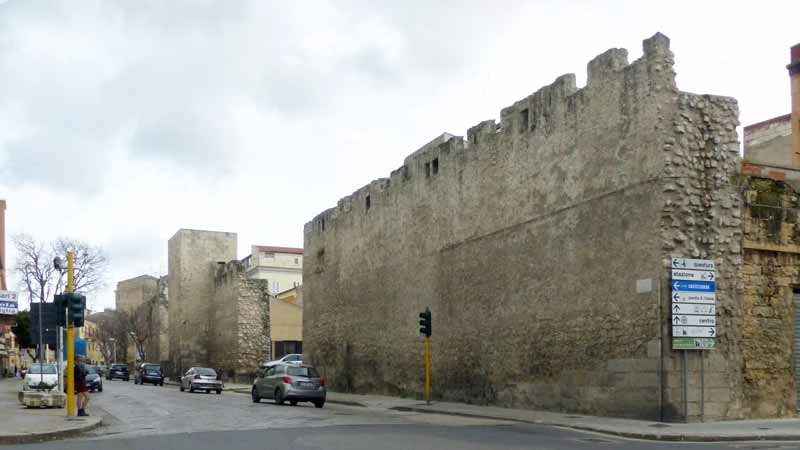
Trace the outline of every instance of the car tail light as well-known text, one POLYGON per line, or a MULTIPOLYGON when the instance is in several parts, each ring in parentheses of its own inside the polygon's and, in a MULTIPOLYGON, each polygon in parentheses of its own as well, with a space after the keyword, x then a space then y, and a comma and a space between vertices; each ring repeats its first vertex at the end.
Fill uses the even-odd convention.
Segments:
POLYGON ((195 374, 194 377, 195 380, 199 380, 201 378, 199 374, 195 374))
POLYGON ((292 383, 292 381, 291 377, 287 376, 285 376, 281 379, 283 379, 283 382, 290 384, 292 383))
POLYGON ((325 384, 325 379, 320 379, 320 386, 323 386, 324 388, 325 384))

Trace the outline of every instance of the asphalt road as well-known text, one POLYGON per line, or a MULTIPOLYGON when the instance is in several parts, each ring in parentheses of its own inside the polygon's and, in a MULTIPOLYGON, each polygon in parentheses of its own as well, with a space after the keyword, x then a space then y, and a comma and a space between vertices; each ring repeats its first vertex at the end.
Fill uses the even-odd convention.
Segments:
POLYGON ((105 382, 105 392, 92 395, 89 413, 103 416, 105 425, 93 433, 71 440, 10 447, 24 449, 61 449, 146 450, 169 449, 191 450, 318 449, 439 449, 519 449, 552 450, 602 449, 649 450, 654 449, 753 450, 800 450, 800 443, 676 443, 631 440, 552 427, 424 413, 403 412, 330 404, 319 410, 308 404, 278 406, 269 401, 254 405, 248 395, 226 392, 221 395, 200 393, 180 393, 177 387, 139 386, 121 381, 105 382))

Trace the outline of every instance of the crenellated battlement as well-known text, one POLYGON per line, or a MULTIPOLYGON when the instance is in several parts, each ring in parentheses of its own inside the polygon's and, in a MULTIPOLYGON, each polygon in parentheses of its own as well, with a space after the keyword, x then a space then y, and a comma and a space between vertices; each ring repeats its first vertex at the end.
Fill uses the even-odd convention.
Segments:
MULTIPOLYGON (((422 390, 416 311, 432 310, 437 349, 433 390, 444 400, 658 420, 676 418, 678 396, 661 381, 675 375, 680 360, 668 350, 657 292, 637 294, 635 288, 642 279, 663 279, 672 257, 709 258, 719 262, 717 300, 725 313, 715 354, 731 358, 707 365, 716 390, 730 390, 733 384, 722 378, 736 372, 736 357, 727 343, 743 341, 730 321, 738 288, 732 279, 740 253, 737 186, 731 183, 738 167, 737 110, 735 99, 678 92, 668 38, 659 33, 643 42, 644 55, 630 63, 625 49, 610 49, 589 61, 587 85, 577 88, 574 74, 563 75, 501 111, 499 120, 484 120, 469 128, 464 138, 444 133, 407 156, 401 167, 355 191, 305 225, 303 280, 304 312, 304 355, 322 370, 333 388, 362 393, 419 395, 422 390)), ((715 398, 711 416, 735 418, 741 405, 715 398)))
POLYGON ((340 200, 336 207, 326 210, 305 225, 304 233, 323 232, 329 229, 341 215, 357 210, 363 213, 374 208, 380 208, 380 198, 438 174, 458 161, 459 166, 481 159, 480 154, 504 141, 512 147, 520 147, 519 140, 535 144, 526 146, 525 151, 537 152, 537 144, 546 145, 549 138, 561 131, 575 129, 578 120, 592 120, 589 111, 613 106, 630 107, 628 98, 640 98, 654 92, 677 91, 673 66, 673 57, 669 47, 669 39, 661 33, 657 33, 643 42, 644 55, 630 64, 627 49, 612 48, 592 59, 587 65, 587 82, 585 87, 578 89, 575 74, 565 74, 528 96, 501 110, 499 121, 491 120, 482 121, 467 130, 466 138, 446 133, 438 136, 405 158, 402 166, 392 171, 389 177, 375 180, 340 200), (621 98, 620 105, 607 104, 616 98, 621 98))

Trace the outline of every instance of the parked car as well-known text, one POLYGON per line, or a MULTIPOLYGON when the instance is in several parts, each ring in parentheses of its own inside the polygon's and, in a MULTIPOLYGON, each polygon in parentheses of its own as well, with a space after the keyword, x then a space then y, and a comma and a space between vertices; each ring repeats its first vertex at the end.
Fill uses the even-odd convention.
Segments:
POLYGON ((208 394, 213 390, 218 394, 222 394, 223 385, 220 374, 210 368, 192 367, 181 377, 180 386, 181 393, 187 389, 191 392, 198 390, 205 390, 208 394))
POLYGON ((164 377, 160 364, 145 363, 140 365, 136 372, 134 379, 134 384, 141 384, 148 383, 163 386, 164 384, 164 377))
POLYGON ((129 373, 128 368, 126 364, 112 364, 109 370, 107 377, 108 381, 117 378, 121 379, 125 381, 129 381, 129 373))
POLYGON ((86 372, 86 385, 88 390, 91 391, 103 392, 103 384, 101 375, 96 366, 85 365, 86 372))
POLYGON ((58 388, 58 372, 56 366, 53 364, 47 364, 35 363, 28 368, 23 381, 23 390, 53 390, 58 388))
POLYGON ((267 368, 275 366, 279 364, 294 364, 301 365, 303 362, 303 354, 288 354, 277 360, 265 362, 262 366, 267 368))
POLYGON ((262 367, 256 373, 256 378, 253 383, 251 394, 253 402, 258 403, 262 398, 273 399, 277 405, 281 405, 287 400, 293 407, 299 402, 312 402, 316 408, 322 408, 326 400, 325 380, 321 378, 315 368, 307 365, 288 364, 284 363, 269 367, 262 367))

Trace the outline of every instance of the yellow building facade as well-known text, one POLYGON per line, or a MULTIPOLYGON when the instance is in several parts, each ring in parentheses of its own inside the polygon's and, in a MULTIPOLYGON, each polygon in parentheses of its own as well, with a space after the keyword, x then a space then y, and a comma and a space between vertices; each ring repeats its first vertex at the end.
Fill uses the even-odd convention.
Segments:
POLYGON ((270 297, 270 329, 272 345, 272 359, 277 359, 287 354, 296 353, 302 353, 303 325, 302 286, 297 286, 270 297))

